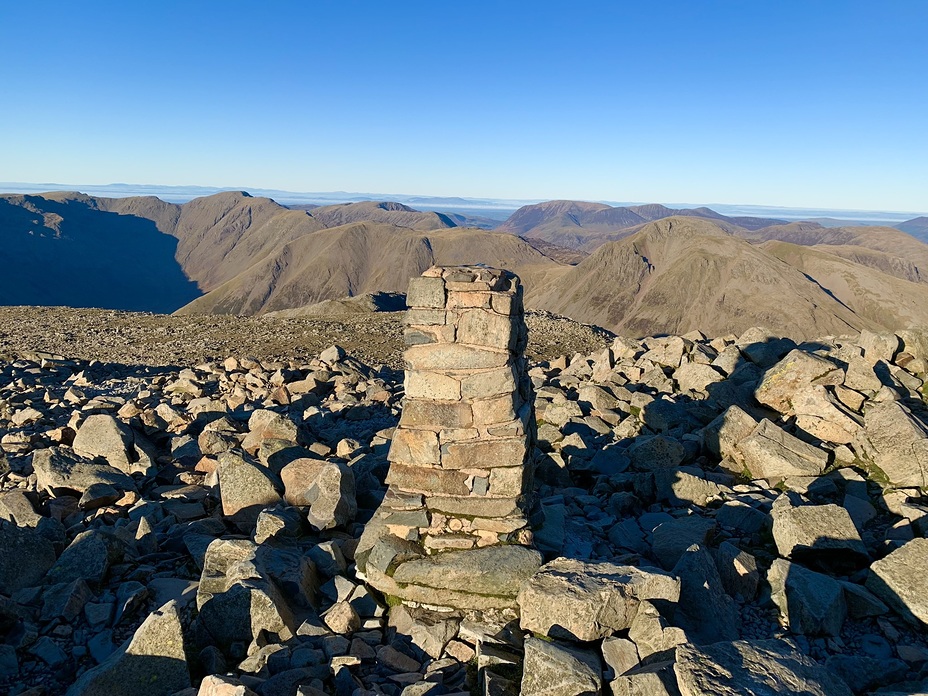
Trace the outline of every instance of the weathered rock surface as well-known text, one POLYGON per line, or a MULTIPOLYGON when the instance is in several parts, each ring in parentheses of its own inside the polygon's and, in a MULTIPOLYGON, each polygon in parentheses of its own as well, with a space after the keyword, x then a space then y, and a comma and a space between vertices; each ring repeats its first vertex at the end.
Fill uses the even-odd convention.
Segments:
POLYGON ((808 635, 822 635, 839 636, 847 613, 844 589, 839 582, 826 575, 809 570, 799 565, 777 558, 773 563, 767 575, 771 590, 771 599, 777 605, 793 633, 808 635))
POLYGON ((168 696, 190 686, 190 677, 185 650, 184 629, 181 611, 176 602, 170 602, 149 616, 136 631, 129 642, 100 665, 84 674, 67 692, 67 696, 136 696, 141 693, 168 696))
POLYGON ((533 637, 527 637, 525 643, 524 674, 521 685, 521 695, 526 696, 592 696, 600 693, 602 685, 600 658, 594 653, 557 643, 543 641, 533 637))
POLYGON ((514 546, 495 546, 466 551, 450 551, 403 563, 397 569, 392 578, 399 584, 414 584, 437 589, 453 590, 464 587, 471 593, 501 597, 516 597, 523 583, 535 573, 541 565, 541 556, 536 550, 514 546))
POLYGON ((76 454, 92 459, 102 457, 111 466, 128 474, 137 470, 144 473, 147 468, 146 462, 138 463, 141 458, 134 448, 135 436, 128 427, 109 414, 94 414, 87 417, 77 430, 72 446, 76 454))
POLYGON ((873 563, 866 581, 866 586, 883 601, 909 620, 919 625, 928 625, 928 546, 928 539, 919 538, 911 540, 882 559, 873 563))
POLYGON ((859 447, 862 452, 890 483, 900 487, 928 487, 928 427, 923 420, 917 419, 907 406, 895 401, 886 401, 865 410, 865 423, 859 447))
POLYGON ((283 501, 280 494, 281 485, 272 472, 258 464, 247 460, 243 456, 230 452, 224 452, 219 455, 219 462, 217 471, 224 515, 233 519, 236 525, 243 531, 250 531, 256 525, 261 509, 278 504, 283 501))
POLYGON ((551 637, 587 641, 599 639, 631 626, 641 600, 658 599, 676 603, 680 596, 680 582, 668 573, 655 569, 644 569, 607 563, 585 563, 573 559, 559 558, 545 565, 523 586, 519 596, 522 628, 551 637))
POLYGON ((779 640, 722 642, 702 647, 682 646, 677 649, 674 669, 682 696, 732 696, 803 693, 812 696, 851 696, 852 692, 842 681, 823 666, 803 655, 790 642, 779 640))
POLYGON ((34 451, 32 465, 37 478, 36 482, 38 490, 49 490, 62 493, 71 490, 82 493, 92 486, 98 484, 108 484, 124 491, 135 491, 136 486, 131 477, 124 472, 108 464, 87 460, 68 450, 56 447, 45 448, 34 451))
POLYGON ((35 530, 0 521, 0 594, 10 595, 19 590, 37 585, 57 560, 53 544, 38 534, 35 530))
POLYGON ((772 530, 778 551, 785 557, 797 560, 808 559, 822 566, 839 563, 846 565, 864 565, 869 559, 869 555, 847 510, 837 505, 801 505, 794 508, 785 494, 774 502, 772 512, 773 525, 772 530))
POLYGON ((822 474, 828 463, 827 453, 794 437, 765 418, 756 427, 749 436, 740 442, 739 448, 744 465, 752 477, 775 480, 791 476, 817 476, 822 474))

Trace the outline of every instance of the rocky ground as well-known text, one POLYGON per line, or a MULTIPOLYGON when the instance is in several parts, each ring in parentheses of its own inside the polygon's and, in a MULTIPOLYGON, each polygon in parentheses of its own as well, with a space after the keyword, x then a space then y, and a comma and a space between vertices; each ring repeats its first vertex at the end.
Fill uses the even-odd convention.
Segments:
MULTIPOLYGON (((386 454, 402 401, 402 375, 394 358, 363 361, 321 340, 282 360, 283 348, 301 341, 296 327, 263 350, 252 335, 260 321, 208 317, 172 332, 169 318, 81 311, 85 321, 67 320, 63 310, 6 311, 2 346, 14 358, 0 367, 0 685, 0 694, 393 694, 642 694, 919 694, 928 691, 928 505, 922 496, 928 464, 927 335, 915 331, 796 344, 759 329, 711 341, 698 334, 601 343, 569 356, 535 358, 532 369, 539 429, 535 541, 548 563, 519 592, 519 612, 456 613, 406 606, 367 590, 352 563, 359 537, 385 493, 386 454), (209 338, 235 323, 242 347, 209 338), (52 324, 60 335, 48 342, 34 339, 52 324), (141 336, 161 336, 161 344, 146 346, 141 336)), ((367 357, 383 336, 364 341, 361 323, 348 344, 367 357)))
MULTIPOLYGON (((146 365, 190 365, 209 360, 220 360, 229 355, 246 355, 263 360, 307 360, 335 342, 352 355, 370 365, 384 364, 397 368, 403 368, 403 312, 358 312, 317 316, 275 317, 243 317, 220 315, 177 316, 98 309, 20 306, 0 308, 0 356, 9 359, 43 352, 91 361, 146 365)), ((528 353, 534 359, 551 359, 564 353, 587 352, 608 345, 612 337, 608 332, 545 312, 530 312, 526 318, 532 333, 528 353)))

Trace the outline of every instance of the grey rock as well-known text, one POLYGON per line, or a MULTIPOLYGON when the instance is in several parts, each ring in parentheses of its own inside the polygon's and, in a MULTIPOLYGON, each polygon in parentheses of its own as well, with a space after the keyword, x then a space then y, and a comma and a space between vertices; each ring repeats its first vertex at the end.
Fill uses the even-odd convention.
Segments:
POLYGON ((768 572, 768 580, 771 590, 771 598, 786 619, 792 632, 796 634, 839 636, 847 613, 844 591, 840 583, 829 576, 809 570, 801 566, 782 559, 776 559, 768 572))
POLYGON ((20 527, 5 521, 0 521, 0 588, 0 594, 10 595, 21 589, 37 585, 57 560, 53 544, 30 527, 20 527))
POLYGON ((633 669, 618 677, 610 684, 613 696, 681 696, 674 671, 674 660, 670 660, 657 660, 633 669))
POLYGON ((112 630, 104 630, 90 638, 87 647, 92 658, 100 665, 115 652, 116 648, 113 642, 113 634, 112 630))
POLYGON ((848 616, 853 619, 859 619, 886 614, 890 609, 872 593, 861 585, 845 581, 839 581, 845 593, 845 599, 848 610, 848 616))
MULTIPOLYGON (((296 628, 292 610, 279 585, 270 575, 262 552, 264 548, 242 539, 216 539, 207 550, 196 600, 199 611, 198 622, 210 633, 221 648, 228 651, 234 643, 248 644, 258 636, 262 630, 286 637, 292 636, 296 628)), ((297 595, 303 583, 308 582, 299 577, 291 586, 295 588, 291 595, 297 595)))
POLYGON ((721 579, 712 557, 706 549, 697 544, 688 548, 674 567, 673 574, 680 578, 680 595, 676 615, 676 620, 695 644, 706 644, 726 640, 737 640, 740 636, 741 621, 738 607, 732 598, 724 592, 721 579))
POLYGON ((906 543, 882 559, 873 563, 866 581, 866 587, 884 602, 916 626, 924 626, 928 625, 928 558, 928 538, 916 538, 906 543))
POLYGON ((721 371, 709 365, 694 363, 683 363, 674 373, 674 378, 678 384, 679 390, 683 392, 692 391, 705 393, 710 385, 723 380, 724 376, 721 371))
POLYGON ((113 467, 128 474, 138 470, 144 471, 148 467, 134 465, 140 460, 134 448, 134 435, 131 429, 109 414, 95 414, 87 417, 78 429, 72 446, 76 454, 92 459, 100 456, 113 467))
POLYGON ((378 661, 394 671, 399 672, 418 672, 421 668, 421 663, 393 647, 389 645, 384 645, 377 649, 377 655, 378 661))
POLYGON ((753 478, 780 479, 790 476, 817 476, 822 474, 828 463, 827 453, 794 437, 765 418, 757 426, 748 437, 741 441, 738 448, 746 468, 753 478))
POLYGON ((599 658, 595 653, 552 642, 543 641, 529 636, 525 641, 525 657, 521 692, 521 696, 598 696, 602 690, 601 667, 599 658))
POLYGON ((873 505, 868 501, 853 495, 845 495, 842 506, 847 510, 855 526, 859 531, 863 530, 865 526, 877 516, 877 512, 873 505))
POLYGON ((639 655, 636 647, 634 643, 628 639, 615 637, 608 637, 602 642, 601 649, 603 658, 607 666, 612 670, 614 675, 620 675, 625 673, 635 667, 640 661, 639 655))
POLYGON ((351 468, 344 464, 329 462, 322 468, 306 495, 306 499, 310 506, 307 512, 307 519, 314 528, 322 530, 344 525, 353 520, 357 512, 355 481, 351 468))
POLYGON ((749 535, 764 531, 770 528, 772 523, 769 516, 758 509, 739 501, 726 501, 716 512, 716 520, 719 525, 733 530, 740 535, 749 535))
POLYGON ((644 471, 654 471, 660 469, 671 469, 680 465, 686 456, 685 448, 676 440, 662 435, 652 437, 641 440, 628 449, 628 454, 634 467, 644 471))
POLYGON ((424 609, 412 608, 401 605, 394 607, 390 610, 389 625, 397 630, 397 634, 409 636, 413 644, 435 659, 440 658, 449 642, 457 636, 460 620, 444 613, 432 612, 424 609))
POLYGON ((322 617, 327 626, 335 633, 340 634, 349 634, 359 630, 361 623, 360 619, 357 613, 350 603, 346 601, 341 601, 334 604, 322 617))
POLYGON ((41 620, 47 622, 57 618, 69 623, 79 616, 83 610, 86 603, 93 598, 93 594, 83 579, 78 579, 68 583, 58 584, 47 588, 43 594, 43 603, 41 620))
POLYGON ((66 696, 136 696, 141 693, 157 696, 168 696, 191 686, 190 677, 186 659, 183 629, 183 617, 176 604, 171 602, 149 615, 126 644, 103 663, 83 674, 68 691, 66 696))
POLYGON ((695 515, 673 519, 659 525, 654 529, 652 545, 654 555, 662 567, 668 570, 674 567, 685 551, 694 544, 705 545, 714 531, 716 526, 715 521, 695 515))
POLYGON ((494 546, 471 550, 447 552, 403 563, 396 569, 393 578, 397 583, 421 585, 426 587, 505 597, 515 597, 524 581, 533 575, 541 565, 541 555, 536 551, 520 546, 511 545, 507 546, 494 546))
POLYGON ((724 541, 717 549, 714 556, 719 575, 726 592, 736 599, 740 598, 744 601, 752 601, 757 594, 760 580, 760 575, 755 557, 746 551, 740 549, 729 541, 724 541))
POLYGON ((662 616, 657 606, 648 601, 641 601, 629 631, 629 639, 633 641, 642 660, 647 660, 650 656, 663 653, 674 648, 678 645, 690 642, 689 638, 682 628, 670 625, 666 618, 662 616))
POLYGON ((862 330, 857 344, 864 350, 864 358, 871 364, 875 364, 881 360, 888 363, 894 361, 896 354, 901 350, 901 342, 899 336, 892 333, 876 333, 866 330, 862 330))
POLYGON ((136 486, 132 478, 124 472, 110 465, 96 461, 87 460, 70 451, 57 447, 35 450, 32 459, 32 465, 36 475, 36 486, 38 490, 50 490, 57 493, 72 491, 82 493, 95 484, 108 484, 122 491, 136 491, 136 486))
POLYGON ((825 661, 825 666, 840 677, 850 688, 856 694, 860 694, 880 686, 884 686, 904 679, 909 670, 908 664, 898 659, 878 659, 866 656, 856 655, 832 655, 825 661))
POLYGON ((345 571, 347 567, 347 562, 343 554, 339 545, 331 541, 324 541, 309 550, 308 555, 315 565, 319 574, 324 578, 330 578, 345 571))
POLYGON ((675 602, 680 598, 680 582, 668 573, 657 569, 639 568, 608 563, 589 563, 567 558, 558 558, 544 566, 524 584, 518 598, 521 616, 520 624, 523 629, 552 637, 588 641, 599 639, 630 626, 641 600, 657 599, 675 602))
POLYGON ((218 455, 219 464, 217 469, 223 514, 231 518, 235 525, 243 531, 249 532, 254 529, 261 511, 266 507, 272 507, 281 503, 282 499, 279 492, 283 488, 278 478, 268 469, 232 452, 223 452, 218 455))
POLYGON ((675 506, 686 506, 692 504, 703 506, 711 499, 719 496, 722 488, 716 483, 705 478, 701 470, 696 467, 678 467, 674 469, 664 469, 655 471, 654 476, 658 500, 666 501, 675 506))
POLYGON ((275 508, 262 510, 259 514, 256 524, 254 538, 256 543, 261 544, 273 538, 281 539, 294 538, 300 536, 302 524, 302 517, 296 508, 279 506, 275 508))
POLYGON ((68 583, 81 579, 92 585, 98 585, 105 580, 111 562, 119 558, 120 542, 108 534, 91 528, 77 535, 48 572, 46 578, 47 583, 68 583))
POLYGON ((843 681, 824 667, 798 651, 793 643, 783 640, 724 642, 700 647, 688 645, 677 647, 674 669, 681 696, 770 696, 802 693, 808 696, 852 696, 852 692, 843 681))
POLYGON ((19 671, 19 664, 14 646, 4 644, 0 644, 0 677, 11 677, 17 675, 19 671))
POLYGON ((117 502, 124 494, 109 483, 98 482, 87 487, 80 499, 77 506, 82 510, 93 510, 117 502))
POLYGON ((896 401, 887 401, 866 409, 864 430, 856 443, 855 449, 860 452, 896 487, 928 487, 928 425, 917 419, 908 407, 896 401))
POLYGON ((58 644, 50 636, 43 636, 37 640, 34 644, 29 647, 29 652, 36 656, 50 667, 55 668, 65 663, 69 659, 67 655, 58 644))
POLYGON ((255 692, 247 687, 240 680, 224 675, 212 674, 207 676, 203 679, 195 696, 257 696, 255 692))
POLYGON ((743 458, 738 448, 739 444, 751 434, 757 426, 757 421, 748 413, 736 405, 732 405, 724 412, 702 430, 703 443, 710 452, 721 458, 731 458, 743 464, 743 458))
POLYGON ((796 349, 792 351, 776 365, 767 370, 761 383, 753 393, 757 401, 783 414, 792 414, 792 400, 801 389, 811 384, 841 384, 844 379, 843 373, 836 364, 825 358, 796 349))
POLYGON ((868 552, 847 510, 834 504, 822 505, 804 505, 793 507, 787 495, 781 495, 774 503, 771 513, 773 523, 772 532, 779 552, 782 556, 805 562, 813 562, 821 567, 855 565, 865 565, 869 560, 868 552))

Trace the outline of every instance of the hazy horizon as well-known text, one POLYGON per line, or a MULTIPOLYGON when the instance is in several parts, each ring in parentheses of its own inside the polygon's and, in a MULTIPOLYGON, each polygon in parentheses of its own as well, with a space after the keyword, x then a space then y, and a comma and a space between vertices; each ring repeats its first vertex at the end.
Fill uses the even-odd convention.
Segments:
POLYGON ((171 203, 184 203, 194 198, 224 191, 245 191, 252 195, 269 197, 284 205, 315 204, 325 205, 374 200, 390 200, 426 210, 469 211, 476 213, 483 210, 485 215, 502 220, 519 207, 552 200, 574 200, 618 206, 661 204, 673 209, 708 207, 722 214, 737 216, 774 217, 790 220, 803 220, 819 218, 875 223, 880 222, 897 223, 928 214, 920 211, 878 210, 786 206, 748 202, 733 203, 673 202, 662 200, 623 201, 587 198, 567 199, 563 197, 522 199, 458 196, 436 196, 425 193, 342 191, 290 191, 250 186, 223 187, 198 185, 173 185, 117 183, 103 184, 81 184, 54 182, 0 182, 0 194, 37 194, 55 191, 76 191, 90 195, 117 197, 153 195, 171 203))

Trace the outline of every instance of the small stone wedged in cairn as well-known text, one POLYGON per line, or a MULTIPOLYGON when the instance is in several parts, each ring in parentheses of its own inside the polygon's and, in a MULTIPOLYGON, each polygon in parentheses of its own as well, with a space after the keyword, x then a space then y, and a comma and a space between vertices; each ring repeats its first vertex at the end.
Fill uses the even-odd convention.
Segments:
POLYGON ((519 586, 541 566, 541 555, 533 549, 528 517, 532 502, 533 468, 531 459, 536 437, 532 387, 524 355, 527 339, 520 279, 508 271, 478 266, 432 267, 421 276, 411 279, 407 296, 405 401, 389 452, 388 495, 366 528, 355 555, 360 571, 372 587, 406 602, 456 609, 515 608, 519 586))

